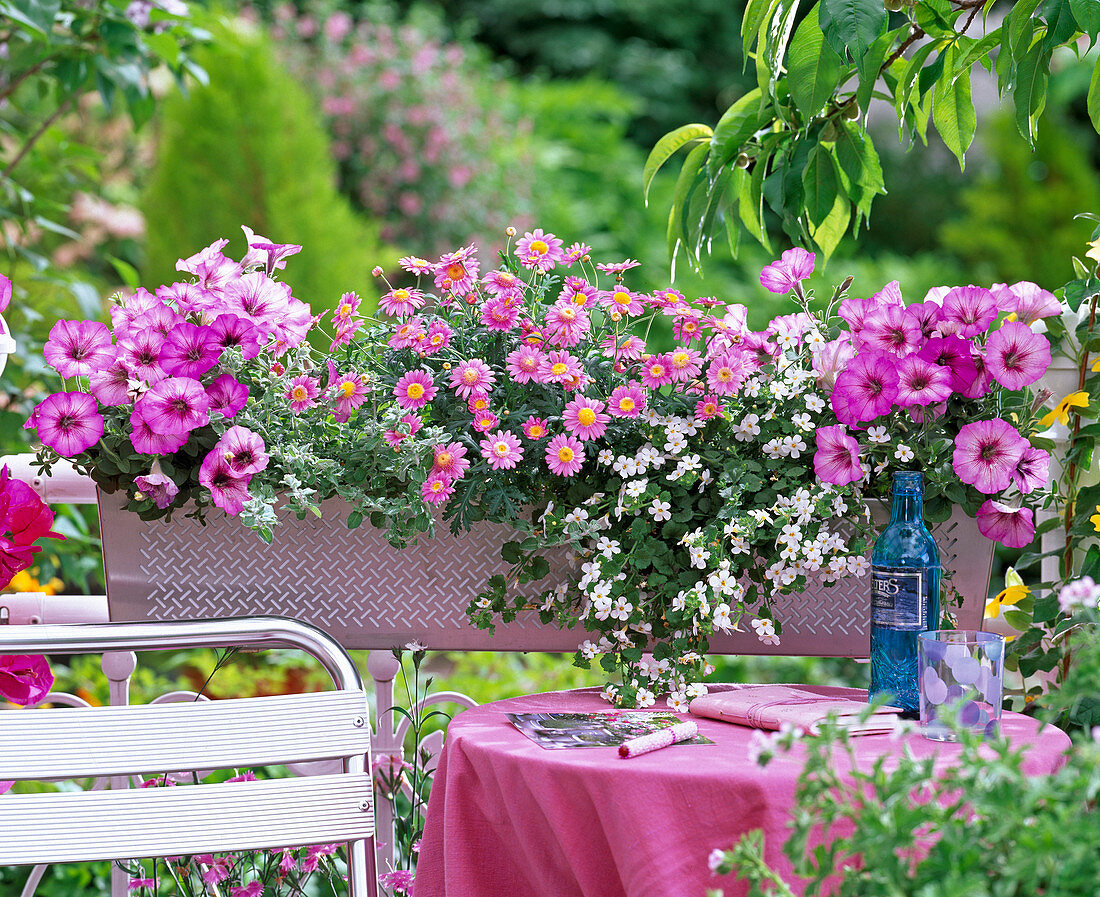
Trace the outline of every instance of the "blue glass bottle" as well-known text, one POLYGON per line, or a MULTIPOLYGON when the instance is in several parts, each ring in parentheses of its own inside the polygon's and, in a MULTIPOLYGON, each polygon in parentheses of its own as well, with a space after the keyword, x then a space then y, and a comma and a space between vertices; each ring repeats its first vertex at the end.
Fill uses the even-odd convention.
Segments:
POLYGON ((870 642, 871 697, 886 696, 892 704, 912 713, 918 712, 917 633, 938 628, 940 605, 940 562, 938 548, 923 519, 923 480, 920 472, 897 472, 893 477, 891 520, 875 543, 872 554, 872 612, 870 642))

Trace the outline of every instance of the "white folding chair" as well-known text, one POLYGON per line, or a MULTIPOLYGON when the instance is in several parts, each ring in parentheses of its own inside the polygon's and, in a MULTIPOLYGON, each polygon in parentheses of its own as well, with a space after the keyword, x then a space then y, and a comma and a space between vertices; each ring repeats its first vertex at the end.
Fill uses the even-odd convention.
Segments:
POLYGON ((41 780, 96 776, 121 776, 341 759, 342 773, 179 787, 1 795, 0 805, 0 866, 198 854, 347 842, 350 897, 377 897, 367 700, 360 674, 343 648, 319 628, 286 618, 268 616, 215 620, 0 627, 0 654, 71 654, 234 646, 299 648, 317 658, 331 676, 338 690, 310 694, 182 703, 0 712, 0 780, 41 780))

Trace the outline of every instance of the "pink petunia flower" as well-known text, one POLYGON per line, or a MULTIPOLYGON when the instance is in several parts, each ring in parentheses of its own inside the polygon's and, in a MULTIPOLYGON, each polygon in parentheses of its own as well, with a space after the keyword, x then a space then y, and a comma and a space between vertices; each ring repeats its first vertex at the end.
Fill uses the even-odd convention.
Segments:
POLYGON ((567 300, 559 300, 546 311, 545 328, 548 341, 555 346, 566 348, 576 345, 590 332, 590 321, 588 313, 583 306, 577 305, 567 300))
POLYGON ((546 437, 549 433, 547 419, 531 415, 522 425, 523 433, 528 438, 534 440, 538 440, 546 437))
POLYGON ((162 472, 158 461, 154 461, 150 473, 135 477, 135 485, 139 491, 152 500, 160 510, 169 507, 175 499, 179 492, 176 482, 162 472))
POLYGON ((517 242, 514 252, 524 267, 545 272, 549 271, 558 263, 564 262, 565 256, 562 249, 563 241, 552 234, 543 233, 542 229, 537 229, 532 232, 527 232, 517 242))
POLYGON ((545 456, 548 467, 555 475, 570 477, 578 473, 586 460, 582 443, 572 436, 567 434, 559 434, 551 439, 546 449, 545 456))
POLYGON ((905 308, 905 314, 915 322, 920 329, 923 342, 925 343, 934 337, 941 317, 941 307, 932 302, 913 303, 905 308))
POLYGON ((644 310, 644 306, 639 295, 632 292, 622 285, 618 285, 610 290, 599 292, 599 301, 612 312, 618 312, 623 315, 630 317, 640 315, 644 310))
POLYGON ((89 378, 89 391, 101 405, 108 407, 115 407, 128 404, 130 400, 130 377, 127 369, 121 360, 117 360, 105 370, 91 374, 89 378))
POLYGON ((702 356, 696 350, 685 348, 678 348, 666 354, 669 372, 672 382, 677 383, 687 382, 699 376, 702 369, 702 356))
POLYGON ((837 377, 855 356, 855 351, 849 339, 843 337, 839 337, 826 343, 817 351, 812 354, 811 361, 811 366, 816 376, 816 382, 819 388, 829 392, 833 390, 837 377))
POLYGON ((781 294, 802 288, 799 283, 813 273, 815 261, 815 256, 800 247, 796 247, 783 252, 780 259, 765 267, 761 273, 760 282, 769 292, 781 294))
POLYGON ((518 383, 525 384, 536 380, 544 355, 538 347, 524 344, 506 356, 506 372, 518 383))
POLYGON ((156 288, 155 294, 162 302, 173 305, 182 315, 197 314, 201 315, 213 313, 219 303, 219 299, 215 294, 204 291, 196 284, 189 282, 177 282, 170 285, 164 285, 156 288))
POLYGON ((608 410, 611 416, 623 418, 633 418, 638 416, 647 406, 646 394, 639 381, 632 380, 614 387, 608 401, 608 410))
POLYGON ((488 462, 490 467, 495 470, 516 468, 517 463, 523 458, 523 450, 517 437, 510 432, 499 430, 480 442, 481 454, 488 462))
POLYGON ((1033 513, 1029 508, 1018 508, 990 499, 983 503, 976 515, 979 531, 988 538, 1012 548, 1022 548, 1028 546, 1034 539, 1035 533, 1033 513))
POLYGON ((260 332, 248 319, 229 313, 223 313, 218 315, 210 326, 215 346, 223 350, 238 347, 242 349, 242 356, 245 360, 257 357, 262 349, 260 332))
POLYGON ((831 398, 832 407, 839 421, 850 426, 855 426, 889 412, 897 395, 899 381, 895 356, 865 352, 855 357, 837 377, 831 398))
POLYGON ((90 321, 75 321, 59 320, 52 327, 43 350, 44 359, 63 377, 87 376, 93 373, 105 370, 115 361, 117 352, 113 344, 110 330, 102 323, 90 321))
POLYGON ((1028 445, 1024 450, 1021 458, 1012 476, 1012 482, 1022 494, 1027 494, 1046 485, 1049 481, 1050 455, 1044 450, 1028 445))
POLYGON ((64 457, 73 457, 94 445, 104 434, 104 420, 93 397, 85 393, 74 391, 56 393, 43 400, 33 411, 29 423, 36 429, 39 440, 64 457))
POLYGON ((1061 314, 1061 308, 1055 296, 1032 282, 1022 281, 1010 286, 1003 284, 994 284, 991 289, 1001 311, 1015 314, 1018 322, 1029 325, 1040 319, 1061 314))
POLYGON ((952 394, 950 370, 917 355, 908 355, 897 364, 898 382, 896 400, 897 404, 903 407, 918 405, 924 406, 944 401, 952 394))
POLYGON ((199 477, 200 484, 207 488, 215 505, 221 508, 229 515, 236 516, 240 514, 244 505, 251 497, 248 491, 249 476, 241 477, 236 475, 221 449, 215 447, 204 459, 200 468, 199 477))
POLYGON ((207 413, 214 414, 219 414, 228 419, 233 417, 246 405, 249 393, 248 387, 236 380, 232 374, 226 373, 214 380, 205 390, 211 401, 207 413))
POLYGON ((850 332, 856 338, 864 328, 867 318, 873 314, 881 308, 880 304, 873 299, 865 299, 853 297, 845 297, 838 306, 837 313, 842 319, 848 323, 850 332))
POLYGON ((460 398, 468 398, 474 394, 486 394, 491 391, 495 382, 495 375, 489 367, 483 360, 476 358, 460 362, 451 372, 450 386, 460 398))
POLYGON ((859 449, 858 442, 848 434, 843 424, 817 428, 816 434, 817 448, 814 457, 814 467, 817 477, 823 482, 840 485, 858 481, 864 476, 864 471, 859 461, 859 449))
POLYGON ((858 348, 889 353, 900 358, 906 356, 920 348, 923 338, 922 330, 915 316, 907 313, 905 308, 895 305, 886 305, 876 310, 866 317, 856 340, 858 348))
POLYGON ((47 695, 55 680, 45 657, 38 655, 0 655, 0 696, 16 704, 24 706, 37 703, 47 695))
POLYGON ((291 409, 295 414, 299 414, 317 404, 315 400, 319 394, 317 381, 307 375, 301 375, 291 380, 290 386, 284 395, 291 409))
POLYGON ((169 434, 162 434, 155 431, 138 410, 133 410, 130 416, 130 423, 131 427, 130 440, 135 450, 140 454, 157 455, 164 455, 176 452, 185 444, 188 438, 189 432, 185 431, 169 434))
POLYGON ((159 363, 161 348, 165 339, 153 330, 139 329, 120 338, 118 346, 119 358, 136 379, 144 380, 152 385, 168 376, 159 363))
POLYGON ((160 366, 170 376, 199 378, 217 364, 223 351, 218 345, 217 337, 211 327, 183 322, 174 327, 167 337, 160 351, 160 366))
POLYGON ((1045 336, 1033 332, 1029 326, 1020 322, 1006 322, 990 335, 986 345, 985 358, 986 366, 995 380, 1007 389, 1014 390, 1022 389, 1041 378, 1051 363, 1050 343, 1045 336))
POLYGON ((424 407, 435 397, 437 390, 430 371, 423 369, 419 369, 412 371, 406 372, 397 382, 393 390, 397 403, 405 410, 418 410, 424 407))
POLYGON ((443 473, 431 473, 421 486, 421 496, 425 503, 435 506, 443 504, 453 495, 454 487, 450 478, 443 473))
POLYGON ((778 344, 770 338, 770 333, 764 332, 747 332, 743 334, 740 347, 756 371, 774 362, 779 353, 778 344))
POLYGON ((388 316, 404 319, 425 304, 426 296, 419 290, 399 287, 390 290, 379 298, 378 306, 388 316))
POLYGON ((971 350, 970 342, 954 335, 944 337, 934 337, 918 352, 919 357, 926 359, 939 366, 947 368, 951 377, 951 389, 956 392, 961 392, 971 386, 978 377, 978 365, 971 350))
POLYGON ((984 333, 997 317, 998 311, 997 302, 993 294, 987 289, 971 285, 964 287, 956 287, 947 292, 943 299, 941 310, 941 318, 938 328, 942 335, 956 334, 962 337, 967 338, 984 333))
POLYGON ((570 401, 564 408, 562 417, 566 430, 583 441, 589 441, 601 437, 606 430, 610 417, 604 410, 605 402, 591 400, 581 394, 570 401))
POLYGON ((480 264, 476 254, 476 244, 471 244, 461 249, 444 255, 434 267, 435 279, 435 286, 459 295, 463 295, 473 290, 477 280, 480 264))
POLYGON ((667 355, 661 354, 652 357, 642 364, 640 375, 643 386, 650 390, 656 390, 672 382, 671 366, 667 355))
POLYGON ((694 416, 697 421, 703 421, 711 419, 719 415, 723 410, 720 397, 712 394, 707 394, 697 402, 694 416))
POLYGON ((999 493, 1009 486, 1028 443, 1011 424, 1000 418, 964 424, 956 437, 953 455, 953 469, 961 481, 974 486, 977 490, 986 494, 999 493))
POLYGON ((256 433, 243 426, 232 426, 221 436, 216 446, 221 452, 234 475, 240 477, 248 477, 267 468, 269 459, 263 439, 256 433))
POLYGON ((465 475, 470 463, 466 457, 466 448, 458 442, 435 446, 432 472, 441 474, 449 480, 459 480, 465 475))

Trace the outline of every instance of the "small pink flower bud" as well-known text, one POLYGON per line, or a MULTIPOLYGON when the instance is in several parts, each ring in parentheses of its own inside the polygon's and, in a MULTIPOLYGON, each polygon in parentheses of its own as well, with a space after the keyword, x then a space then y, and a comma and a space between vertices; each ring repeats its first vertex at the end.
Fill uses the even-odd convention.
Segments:
POLYGON ((379 277, 383 274, 383 270, 381 266, 375 266, 372 270, 372 276, 379 277))

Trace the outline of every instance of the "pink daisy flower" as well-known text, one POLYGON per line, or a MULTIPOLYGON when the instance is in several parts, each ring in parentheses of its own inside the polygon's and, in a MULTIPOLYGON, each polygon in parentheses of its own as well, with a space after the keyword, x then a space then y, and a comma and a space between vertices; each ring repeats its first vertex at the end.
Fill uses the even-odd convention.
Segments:
POLYGON ((450 386, 460 398, 468 398, 474 394, 486 394, 491 391, 495 382, 495 375, 489 367, 483 360, 474 358, 460 362, 452 371, 450 378, 450 386))
POLYGON ((645 349, 645 343, 643 339, 631 334, 617 336, 611 335, 602 340, 600 344, 606 355, 612 356, 617 363, 625 361, 633 361, 640 360, 645 349))
POLYGON ((537 229, 532 232, 527 232, 517 242, 514 252, 524 267, 546 272, 552 269, 556 264, 564 261, 565 257, 562 247, 563 241, 552 234, 544 233, 542 229, 537 229))
POLYGON ((112 343, 111 331, 100 322, 58 320, 52 327, 43 350, 44 359, 63 377, 87 376, 93 373, 105 370, 116 360, 116 350, 112 343))
POLYGON ((722 412, 722 407, 719 395, 707 394, 702 399, 697 402, 695 412, 695 419, 701 421, 712 419, 722 412))
POLYGON ((401 417, 395 428, 384 432, 383 439, 397 451, 405 440, 415 435, 421 428, 423 424, 419 416, 415 414, 409 414, 401 417))
POLYGON ((646 396, 640 382, 632 380, 627 383, 616 386, 609 397, 608 406, 609 413, 615 417, 630 418, 637 417, 646 407, 646 396))
POLYGON ((761 273, 760 282, 770 292, 780 294, 801 289, 801 281, 810 276, 814 270, 815 256, 803 249, 796 247, 782 253, 781 258, 764 268, 761 273))
POLYGON ((330 344, 329 352, 333 352, 338 348, 344 345, 350 344, 355 332, 362 326, 362 321, 356 319, 341 323, 340 327, 338 325, 336 336, 330 344))
POLYGON ((506 371, 517 383, 526 384, 536 379, 544 356, 542 351, 537 346, 522 345, 517 349, 512 351, 506 357, 506 371))
POLYGON ((414 316, 399 326, 389 339, 388 345, 393 348, 398 349, 419 347, 426 335, 421 317, 414 316))
POLYGON ((639 261, 631 259, 627 259, 621 262, 606 264, 601 263, 596 265, 597 269, 603 273, 617 275, 641 265, 639 261))
POLYGON ((656 390, 673 381, 670 362, 667 355, 662 354, 652 357, 643 363, 641 370, 641 380, 644 387, 650 390, 656 390))
POLYGON ((468 399, 467 403, 467 407, 470 413, 475 416, 490 409, 490 401, 488 395, 484 394, 475 394, 468 399))
POLYGON ((548 424, 546 418, 539 418, 532 415, 522 424, 523 433, 528 439, 537 440, 544 438, 548 435, 548 424))
POLYGON ((1024 548, 1034 540, 1035 534, 1033 512, 1027 508, 1020 508, 990 499, 981 506, 976 515, 979 531, 988 538, 1012 548, 1024 548))
POLYGON ((379 300, 378 304, 380 309, 389 316, 403 319, 425 304, 426 299, 423 293, 419 290, 400 287, 388 291, 379 300))
POLYGON ((458 295, 465 295, 473 290, 478 277, 480 263, 476 255, 476 244, 471 244, 455 252, 444 255, 434 267, 436 288, 447 290, 458 295))
POLYGON ((1009 486, 1028 443, 1011 424, 999 417, 989 420, 970 423, 963 426, 956 437, 953 455, 953 468, 961 481, 974 486, 977 490, 986 494, 999 493, 1009 486))
POLYGON ((601 437, 606 430, 610 418, 608 414, 604 412, 605 403, 601 401, 593 401, 582 395, 568 402, 563 411, 563 420, 565 428, 573 435, 584 441, 589 441, 601 437))
POLYGON ((459 443, 455 442, 435 446, 432 473, 444 475, 449 481, 461 479, 465 474, 470 463, 466 456, 466 448, 459 443))
POLYGON ((654 306, 665 309, 670 312, 678 310, 689 310, 686 298, 682 293, 674 289, 669 288, 655 291, 652 297, 654 306))
POLYGON ((691 308, 676 308, 674 312, 673 333, 675 338, 682 342, 689 343, 701 336, 702 319, 700 314, 691 308))
POLYGON ((639 295, 630 291, 626 287, 619 285, 610 290, 599 292, 599 301, 613 313, 617 312, 627 316, 637 316, 643 312, 644 307, 639 295))
POLYGON ((481 281, 486 291, 493 295, 518 296, 521 292, 524 284, 522 280, 511 272, 503 270, 494 270, 485 275, 481 281))
POLYGON ((446 502, 454 492, 454 487, 450 478, 441 473, 432 473, 421 486, 421 497, 428 505, 439 506, 446 502))
POLYGON ((545 320, 546 335, 551 344, 566 348, 574 346, 582 340, 590 331, 590 318, 584 307, 576 305, 567 300, 558 300, 547 312, 545 320))
POLYGON ((341 297, 338 304, 333 313, 332 324, 340 329, 342 325, 346 325, 357 314, 361 301, 359 296, 354 292, 346 292, 341 297))
POLYGON ((480 319, 487 329, 497 331, 504 331, 511 330, 516 326, 522 310, 521 306, 513 302, 506 296, 494 296, 486 301, 482 307, 480 319))
POLYGON ((577 378, 583 376, 583 370, 578 359, 567 352, 560 350, 551 350, 544 358, 538 376, 539 383, 555 383, 566 387, 577 378))
POLYGON ((579 472, 585 460, 583 444, 574 437, 567 434, 559 434, 551 439, 546 449, 545 458, 549 469, 556 475, 570 477, 579 472))
POLYGON ((291 409, 294 413, 299 414, 317 404, 315 400, 319 393, 316 380, 306 375, 302 375, 293 379, 285 395, 291 409))
POLYGON ((827 426, 816 429, 816 439, 817 447, 814 457, 814 466, 817 477, 823 482, 841 485, 859 481, 865 472, 859 462, 859 447, 857 441, 849 435, 842 425, 827 426))
POLYGON ((568 267, 583 259, 592 252, 592 247, 576 241, 563 251, 564 259, 564 264, 568 267))
POLYGON ((488 462, 490 467, 495 470, 514 468, 523 456, 523 450, 517 437, 510 432, 499 430, 480 442, 481 454, 488 462))
POLYGON ((735 349, 710 360, 707 371, 707 382, 709 389, 713 392, 723 396, 731 396, 736 395, 742 384, 750 372, 750 364, 745 354, 735 349))
POLYGON ((437 388, 434 384, 431 372, 423 369, 418 369, 406 373, 398 380, 394 388, 393 393, 398 404, 405 410, 419 410, 429 403, 437 393, 437 388))
POLYGON ((419 275, 431 273, 434 267, 432 263, 425 259, 413 256, 407 256, 399 259, 398 263, 402 269, 410 273, 419 275))
POLYGON ((425 336, 420 342, 419 348, 427 355, 433 355, 449 345, 453 332, 450 326, 441 320, 433 320, 428 326, 425 336))
POLYGON ((995 380, 1008 390, 1019 390, 1037 381, 1045 373, 1051 362, 1050 343, 1044 335, 1034 333, 1028 325, 1020 322, 1006 322, 990 335, 986 345, 985 358, 986 365, 995 380))
POLYGON ((558 302, 567 301, 579 307, 586 308, 596 304, 598 295, 597 289, 581 278, 569 277, 565 281, 557 299, 558 302))
POLYGON ((485 411, 476 416, 472 425, 475 430, 479 432, 486 433, 499 425, 499 419, 493 412, 485 411))
POLYGON ((667 354, 666 356, 669 367, 669 373, 673 382, 679 383, 689 381, 700 375, 702 367, 702 357, 699 352, 692 349, 678 348, 667 354))
POLYGON ((350 417, 351 413, 362 405, 371 390, 360 374, 353 372, 336 377, 331 381, 335 396, 334 417, 338 422, 346 422, 350 417))

